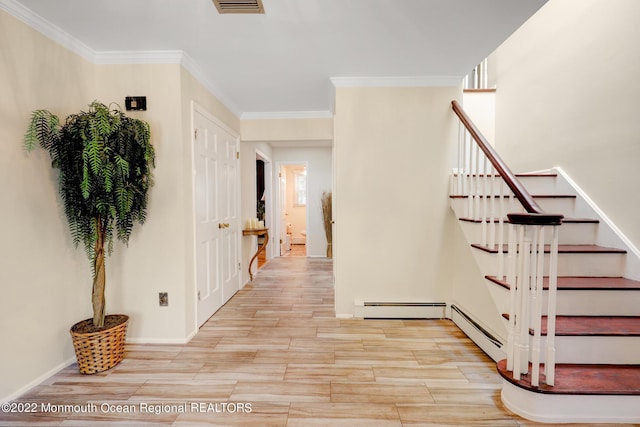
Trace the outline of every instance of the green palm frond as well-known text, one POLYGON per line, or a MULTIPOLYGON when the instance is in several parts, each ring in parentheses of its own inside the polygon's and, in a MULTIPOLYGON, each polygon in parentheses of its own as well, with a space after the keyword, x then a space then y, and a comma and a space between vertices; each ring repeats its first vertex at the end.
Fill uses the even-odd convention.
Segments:
POLYGON ((23 143, 26 150, 31 151, 35 148, 37 144, 48 150, 55 144, 60 135, 60 126, 58 117, 46 110, 35 110, 32 114, 30 124, 24 138, 23 143))

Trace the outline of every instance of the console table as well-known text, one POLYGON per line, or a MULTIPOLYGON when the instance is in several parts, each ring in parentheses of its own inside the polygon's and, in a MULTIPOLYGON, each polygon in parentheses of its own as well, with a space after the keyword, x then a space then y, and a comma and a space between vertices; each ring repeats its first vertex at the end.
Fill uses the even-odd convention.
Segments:
POLYGON ((251 282, 253 278, 252 270, 251 272, 251 267, 253 263, 261 252, 265 251, 267 245, 269 240, 268 228, 263 228, 261 229, 244 229, 242 232, 244 236, 264 236, 264 240, 262 244, 258 248, 257 252, 254 254, 249 263, 248 271, 250 276, 251 282))

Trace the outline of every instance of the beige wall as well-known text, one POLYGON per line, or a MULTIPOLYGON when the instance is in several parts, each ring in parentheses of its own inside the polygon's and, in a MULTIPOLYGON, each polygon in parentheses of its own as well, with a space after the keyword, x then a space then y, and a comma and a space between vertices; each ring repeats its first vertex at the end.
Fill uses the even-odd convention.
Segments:
POLYGON ((65 117, 68 112, 84 107, 94 99, 94 67, 79 57, 67 51, 0 10, 0 142, 0 193, 2 197, 2 213, 0 228, 3 243, 0 247, 0 286, 2 290, 0 301, 0 334, 3 339, 0 364, 0 399, 11 394, 35 379, 68 362, 74 355, 68 330, 72 324, 91 315, 90 295, 91 281, 89 264, 82 249, 74 250, 57 190, 56 174, 51 168, 49 155, 41 149, 27 156, 22 148, 22 139, 31 111, 38 108, 46 108, 65 117))
POLYGON ((328 141, 333 139, 333 118, 293 118, 291 119, 271 119, 249 120, 242 120, 241 125, 241 136, 243 141, 328 141))
POLYGON ((450 109, 450 101, 461 97, 461 89, 456 87, 436 88, 337 88, 336 99, 334 154, 335 182, 334 206, 336 242, 334 249, 336 281, 336 314, 352 315, 354 300, 397 301, 444 301, 448 299, 453 263, 449 234, 451 225, 448 192, 449 177, 455 156, 457 127, 450 109))
POLYGON ((114 253, 107 261, 107 312, 124 312, 129 315, 128 340, 133 341, 179 341, 185 338, 185 254, 183 210, 186 196, 183 190, 183 164, 177 160, 183 157, 180 114, 180 65, 101 65, 95 67, 96 78, 95 96, 106 102, 116 101, 123 106, 125 95, 145 95, 147 99, 147 111, 127 113, 150 123, 152 134, 152 142, 156 150, 155 186, 151 191, 147 222, 141 227, 136 227, 127 248, 117 243, 114 253), (169 292, 169 307, 158 307, 158 292, 169 292))
POLYGON ((178 65, 94 65, 58 45, 4 12, 0 10, 0 92, 0 157, 0 192, 5 200, 0 231, 5 242, 0 251, 0 284, 4 293, 0 303, 0 326, 5 348, 12 348, 2 353, 0 372, 0 401, 11 397, 71 362, 74 357, 68 330, 72 324, 91 315, 90 295, 91 287, 90 267, 83 250, 74 248, 58 195, 56 178, 47 153, 39 150, 27 156, 22 149, 21 142, 31 111, 40 108, 49 109, 63 118, 85 107, 94 100, 123 105, 126 95, 147 95, 148 111, 129 113, 150 123, 156 153, 155 186, 151 191, 147 222, 134 230, 128 248, 116 243, 114 253, 107 261, 107 313, 123 312, 131 316, 127 340, 150 342, 182 342, 196 331, 193 268, 191 177, 191 99, 239 133, 240 121, 187 72, 178 65), (158 292, 169 292, 169 307, 158 307, 158 292))
POLYGON ((637 196, 637 170, 640 157, 640 123, 637 105, 640 98, 640 27, 637 19, 640 14, 640 3, 636 0, 551 0, 494 53, 497 88, 496 109, 496 138, 498 150, 515 171, 535 170, 558 166, 564 169, 636 246, 640 246, 640 224, 637 213, 640 208, 640 200, 637 196))

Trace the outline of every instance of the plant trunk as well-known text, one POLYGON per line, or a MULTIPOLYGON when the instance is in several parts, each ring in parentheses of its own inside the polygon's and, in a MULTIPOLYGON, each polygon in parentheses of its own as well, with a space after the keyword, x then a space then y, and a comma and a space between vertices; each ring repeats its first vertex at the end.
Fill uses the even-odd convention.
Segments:
POLYGON ((97 239, 95 243, 94 262, 94 272, 92 296, 93 314, 93 325, 96 327, 103 327, 105 318, 105 279, 104 244, 104 232, 101 219, 98 216, 96 225, 97 239))

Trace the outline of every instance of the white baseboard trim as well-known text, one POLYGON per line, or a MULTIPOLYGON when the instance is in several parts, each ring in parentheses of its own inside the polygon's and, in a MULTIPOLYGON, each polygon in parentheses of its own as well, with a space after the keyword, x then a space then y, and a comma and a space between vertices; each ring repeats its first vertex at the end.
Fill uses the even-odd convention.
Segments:
POLYGON ((185 338, 126 338, 126 344, 187 344, 195 335, 194 331, 185 338))
POLYGON ((500 339, 493 333, 473 319, 459 307, 452 303, 451 308, 451 320, 479 347, 490 357, 496 362, 507 357, 503 349, 502 351, 503 344, 500 339))
POLYGON ((538 393, 525 390, 503 379, 501 398, 504 405, 511 411, 529 420, 545 423, 640 423, 640 414, 638 410, 640 406, 640 396, 636 395, 630 396, 592 395, 563 395, 538 393))
POLYGON ((63 369, 69 366, 75 362, 75 356, 64 361, 48 371, 36 378, 31 381, 24 386, 7 396, 0 398, 0 404, 9 402, 20 397, 31 389, 39 385, 63 369))
POLYGON ((352 314, 336 314, 336 318, 341 319, 353 319, 354 317, 354 315, 352 314))
POLYGON ((438 319, 442 319, 446 318, 446 310, 447 304, 444 302, 400 302, 378 301, 366 301, 358 300, 354 302, 354 318, 399 318, 438 319))

